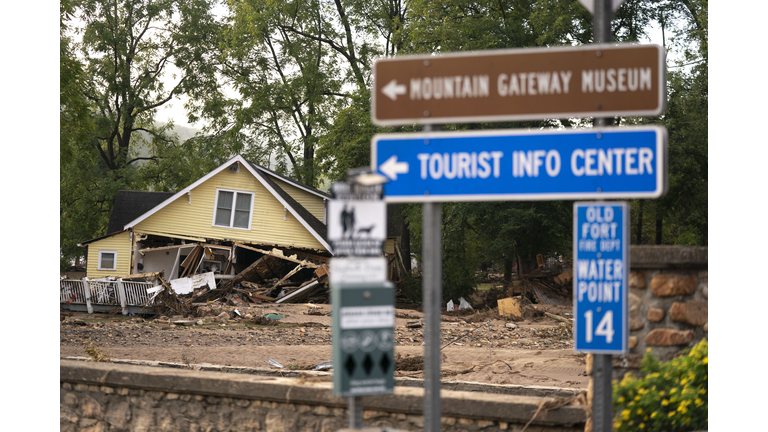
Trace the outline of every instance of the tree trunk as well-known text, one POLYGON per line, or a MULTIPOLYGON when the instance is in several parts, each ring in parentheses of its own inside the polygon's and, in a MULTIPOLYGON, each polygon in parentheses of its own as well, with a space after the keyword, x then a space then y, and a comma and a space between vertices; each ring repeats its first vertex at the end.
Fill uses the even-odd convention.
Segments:
POLYGON ((635 235, 636 239, 636 244, 642 244, 642 235, 643 213, 643 209, 644 201, 639 199, 639 207, 638 216, 635 235))
POLYGON ((656 232, 655 245, 661 245, 662 243, 663 224, 662 205, 660 201, 657 201, 656 210, 656 232))
POLYGON ((508 282, 511 281, 512 271, 513 265, 513 261, 509 256, 505 255, 503 259, 504 273, 504 280, 508 282))

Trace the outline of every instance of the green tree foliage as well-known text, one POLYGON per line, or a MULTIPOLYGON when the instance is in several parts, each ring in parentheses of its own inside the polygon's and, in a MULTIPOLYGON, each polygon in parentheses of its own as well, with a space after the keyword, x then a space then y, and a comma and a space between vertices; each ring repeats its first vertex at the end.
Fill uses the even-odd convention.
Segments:
POLYGON ((327 2, 316 0, 305 2, 278 2, 259 0, 231 0, 228 4, 227 26, 222 35, 217 71, 225 86, 213 81, 198 100, 191 105, 196 115, 211 121, 210 134, 233 143, 246 154, 263 163, 272 155, 276 156, 276 169, 311 185, 319 184, 315 157, 319 140, 325 135, 341 109, 355 102, 369 88, 371 56, 380 52, 375 37, 384 34, 390 47, 394 30, 384 28, 374 4, 358 0, 327 2))
POLYGON ((175 178, 177 170, 162 171, 161 179, 145 178, 142 164, 155 163, 184 167, 184 160, 171 150, 179 143, 168 131, 172 125, 159 126, 155 121, 156 110, 178 95, 188 92, 205 73, 208 62, 207 43, 216 28, 211 14, 212 0, 193 0, 182 2, 162 0, 65 0, 60 5, 60 123, 61 150, 60 157, 60 246, 63 266, 84 252, 77 243, 104 234, 117 190, 154 188, 158 190, 171 190, 184 181, 175 178), (172 73, 173 83, 167 89, 164 78, 172 73))
POLYGON ((661 118, 635 119, 639 123, 663 124, 669 132, 669 191, 665 197, 654 200, 632 201, 632 237, 635 244, 663 244, 706 245, 708 241, 708 86, 708 24, 707 1, 689 1, 664 1, 654 2, 653 16, 660 24, 665 36, 664 42, 669 52, 675 55, 676 61, 668 61, 668 109, 661 118))

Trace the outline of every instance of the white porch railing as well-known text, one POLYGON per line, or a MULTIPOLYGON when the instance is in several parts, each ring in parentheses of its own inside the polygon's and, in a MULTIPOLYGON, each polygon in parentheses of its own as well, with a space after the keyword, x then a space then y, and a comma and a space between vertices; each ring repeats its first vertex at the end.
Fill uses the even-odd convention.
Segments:
POLYGON ((93 312, 92 305, 117 306, 122 308, 123 314, 127 314, 127 306, 150 306, 155 303, 155 298, 146 291, 155 286, 152 282, 114 281, 90 280, 60 280, 60 303, 68 302, 73 303, 86 304, 89 313, 93 312))

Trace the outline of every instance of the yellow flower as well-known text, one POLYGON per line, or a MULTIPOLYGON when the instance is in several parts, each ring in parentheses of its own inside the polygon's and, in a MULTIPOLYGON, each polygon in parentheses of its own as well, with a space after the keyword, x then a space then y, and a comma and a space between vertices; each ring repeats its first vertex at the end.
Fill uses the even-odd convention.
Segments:
POLYGON ((707 365, 708 363, 708 356, 706 357, 704 357, 703 362, 703 364, 707 365))
POLYGON ((620 403, 624 403, 625 402, 625 398, 622 396, 618 398, 618 402, 620 403))
POLYGON ((636 395, 634 399, 635 401, 639 401, 641 399, 640 395, 636 395))
POLYGON ((614 429, 619 429, 621 425, 621 423, 622 422, 618 421, 614 423, 614 429))
POLYGON ((671 411, 668 413, 668 417, 671 417, 675 415, 676 411, 671 411))
POLYGON ((681 384, 685 385, 689 380, 687 378, 683 378, 681 381, 681 384))
POLYGON ((674 387, 670 390, 670 394, 674 393, 678 390, 676 389, 678 388, 674 387))
POLYGON ((640 423, 639 428, 642 429, 646 426, 645 425, 644 423, 640 423))
POLYGON ((638 413, 636 414, 642 414, 643 412, 642 408, 638 408, 636 412, 638 413))
POLYGON ((702 405, 704 404, 702 400, 698 398, 696 398, 694 402, 697 407, 702 405))
POLYGON ((658 412, 654 411, 655 412, 651 413, 650 417, 653 419, 654 418, 657 416, 658 412))
POLYGON ((669 401, 667 399, 663 399, 661 403, 663 406, 667 406, 669 403, 669 401))
POLYGON ((630 415, 630 410, 626 409, 622 411, 622 416, 624 420, 628 420, 630 415))

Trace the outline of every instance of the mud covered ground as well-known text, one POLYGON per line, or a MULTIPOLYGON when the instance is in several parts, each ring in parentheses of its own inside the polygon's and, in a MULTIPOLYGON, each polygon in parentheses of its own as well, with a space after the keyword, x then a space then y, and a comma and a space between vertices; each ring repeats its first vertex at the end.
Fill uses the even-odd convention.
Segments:
MULTIPOLYGON (((269 358, 290 369, 312 369, 317 365, 331 360, 330 305, 305 305, 296 304, 241 307, 237 310, 243 316, 257 317, 270 312, 280 314, 283 318, 266 327, 236 316, 232 319, 215 318, 218 310, 203 313, 204 317, 184 318, 127 317, 119 314, 62 313, 60 329, 60 356, 88 357, 96 352, 113 359, 149 360, 195 364, 209 364, 269 368, 269 358)), ((444 314, 441 329, 442 363, 441 368, 444 379, 501 384, 538 385, 585 389, 589 380, 585 375, 585 356, 574 352, 570 326, 544 316, 535 316, 516 322, 498 315, 496 309, 482 312, 462 311, 444 314)), ((396 309, 395 354, 400 366, 395 375, 422 378, 423 372, 407 366, 419 363, 413 359, 423 356, 423 314, 417 311, 396 309)), ((567 309, 558 312, 567 317, 567 309)))

